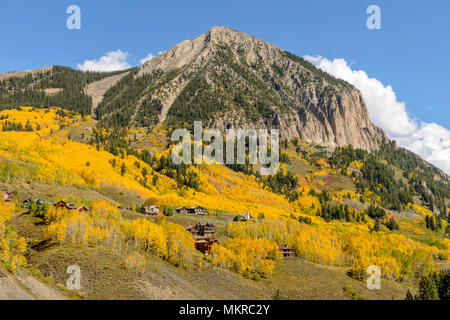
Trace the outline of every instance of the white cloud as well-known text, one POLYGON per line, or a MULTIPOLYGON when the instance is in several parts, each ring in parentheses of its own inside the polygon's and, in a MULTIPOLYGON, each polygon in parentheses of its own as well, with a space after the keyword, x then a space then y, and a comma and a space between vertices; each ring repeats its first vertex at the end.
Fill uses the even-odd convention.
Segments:
POLYGON ((404 102, 397 101, 396 95, 392 87, 384 84, 375 78, 370 78, 367 73, 361 70, 353 70, 344 59, 339 59, 329 60, 320 56, 304 56, 304 58, 323 70, 338 78, 345 80, 353 85, 360 90, 364 98, 372 120, 374 124, 382 128, 390 139, 396 140, 398 144, 416 153, 426 160, 450 174, 450 130, 435 123, 418 122, 409 116, 404 102))
POLYGON ((154 55, 151 53, 149 53, 146 57, 140 60, 140 63, 143 64, 148 61, 152 59, 153 57, 154 59, 154 55))
MULTIPOLYGON (((140 60, 140 63, 143 64, 148 61, 154 58, 156 56, 152 54, 154 53, 149 53, 146 57, 140 60)), ((158 55, 160 55, 166 51, 159 51, 158 55)))
POLYGON ((112 51, 107 53, 103 56, 98 59, 89 60, 85 60, 82 64, 77 65, 80 70, 85 71, 96 71, 107 72, 128 69, 132 67, 127 61, 128 56, 129 56, 128 52, 124 52, 120 50, 112 51))

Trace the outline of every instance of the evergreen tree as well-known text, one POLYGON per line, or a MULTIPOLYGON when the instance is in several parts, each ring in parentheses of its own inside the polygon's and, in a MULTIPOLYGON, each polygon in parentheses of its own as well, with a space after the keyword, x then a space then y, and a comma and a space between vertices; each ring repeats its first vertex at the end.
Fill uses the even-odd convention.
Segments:
POLYGON ((405 300, 414 300, 414 298, 412 294, 408 288, 406 295, 405 300))
POLYGON ((435 282, 432 276, 423 276, 421 280, 419 286, 418 300, 439 300, 439 296, 437 287, 435 282))

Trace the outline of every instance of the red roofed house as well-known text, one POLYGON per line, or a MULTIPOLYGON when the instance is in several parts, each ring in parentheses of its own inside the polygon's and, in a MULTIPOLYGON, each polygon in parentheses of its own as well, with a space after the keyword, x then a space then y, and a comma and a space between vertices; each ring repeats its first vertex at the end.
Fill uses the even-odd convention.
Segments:
POLYGON ((55 202, 53 203, 56 208, 60 208, 64 209, 69 210, 69 206, 67 205, 65 201, 59 200, 61 201, 55 202))
POLYGON ((213 244, 219 242, 213 237, 209 237, 211 238, 200 238, 196 239, 195 244, 195 248, 203 253, 203 254, 208 255, 209 255, 209 253, 213 244))
POLYGON ((278 246, 279 251, 281 252, 284 258, 289 257, 294 257, 294 249, 293 249, 287 246, 289 245, 282 245, 278 246))

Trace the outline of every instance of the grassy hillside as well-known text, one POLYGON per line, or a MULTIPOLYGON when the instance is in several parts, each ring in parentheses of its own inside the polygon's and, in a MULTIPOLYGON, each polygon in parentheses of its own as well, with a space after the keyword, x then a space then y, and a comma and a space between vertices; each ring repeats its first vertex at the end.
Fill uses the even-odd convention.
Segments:
POLYGON ((230 168, 219 165, 203 165, 178 168, 170 164, 164 128, 157 127, 150 133, 129 131, 119 136, 114 131, 96 127, 92 119, 57 109, 23 108, 0 111, 0 189, 14 193, 15 205, 0 204, 0 238, 2 242, 0 260, 9 273, 26 271, 71 298, 102 299, 170 299, 193 298, 271 299, 276 293, 290 299, 345 299, 350 297, 348 285, 363 299, 402 299, 408 288, 415 293, 419 279, 445 266, 450 254, 447 223, 448 180, 438 172, 429 172, 425 164, 415 171, 410 166, 412 160, 405 163, 391 161, 401 182, 386 182, 383 178, 385 168, 382 156, 338 149, 338 153, 297 140, 283 142, 281 171, 275 176, 261 178, 250 168, 230 168), (210 256, 204 256, 194 249, 194 241, 184 228, 199 221, 215 223, 220 244, 214 246, 210 256), (147 200, 164 208, 199 205, 208 208, 210 216, 196 217, 177 214, 165 217, 146 217, 135 211, 147 200), (25 208, 20 205, 26 198, 38 198, 49 201, 64 199, 89 208, 90 212, 86 214, 43 208, 25 208), (67 265, 78 264, 83 271, 82 293, 64 291, 67 265), (375 264, 381 267, 383 280, 382 290, 370 291, 365 286, 367 266, 375 264), (297 258, 283 260, 275 246, 288 243, 295 251, 297 258), (257 221, 247 223, 233 221, 235 216, 248 211, 257 221), (418 184, 421 177, 425 179, 425 194, 418 184), (384 197, 390 189, 396 198, 384 197))

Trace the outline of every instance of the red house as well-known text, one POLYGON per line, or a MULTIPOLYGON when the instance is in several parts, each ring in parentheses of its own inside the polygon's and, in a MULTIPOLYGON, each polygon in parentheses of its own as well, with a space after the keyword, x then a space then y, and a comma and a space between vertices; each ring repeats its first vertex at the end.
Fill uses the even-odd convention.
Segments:
POLYGON ((286 243, 286 245, 282 245, 278 246, 279 251, 281 252, 284 258, 289 257, 294 257, 294 249, 290 248, 286 243))
POLYGON ((200 238, 196 239, 195 244, 195 248, 201 252, 206 255, 209 255, 211 248, 214 243, 218 243, 218 241, 213 237, 209 237, 211 238, 200 238))
POLYGON ((82 206, 76 206, 72 203, 65 203, 67 202, 60 200, 62 201, 55 202, 53 203, 56 208, 59 208, 69 210, 73 210, 81 212, 89 212, 89 211, 86 207, 82 206))
POLYGON ((68 210, 70 209, 68 205, 67 206, 66 202, 61 200, 62 201, 54 202, 54 206, 57 208, 65 209, 68 210))

